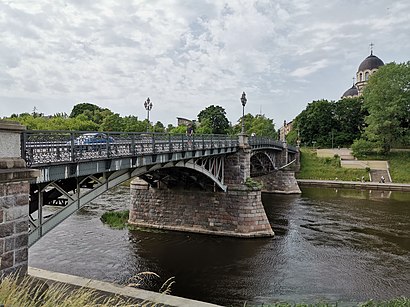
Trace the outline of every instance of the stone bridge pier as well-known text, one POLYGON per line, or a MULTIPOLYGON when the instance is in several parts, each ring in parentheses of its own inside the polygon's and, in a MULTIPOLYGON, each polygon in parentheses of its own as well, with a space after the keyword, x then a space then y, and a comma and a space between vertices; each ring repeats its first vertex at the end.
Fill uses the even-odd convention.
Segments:
POLYGON ((197 189, 170 188, 160 185, 154 188, 141 179, 134 180, 131 184, 131 203, 129 219, 129 223, 138 227, 145 227, 219 235, 239 237, 266 237, 275 235, 268 220, 261 199, 261 190, 246 186, 246 179, 250 177, 250 161, 251 149, 247 142, 246 136, 240 135, 240 145, 237 152, 226 157, 224 163, 224 182, 227 186, 227 191, 205 191, 197 189))
POLYGON ((19 124, 14 122, 0 120, 0 276, 6 275, 16 272, 23 274, 27 272, 28 260, 28 250, 29 200, 30 186, 29 181, 38 176, 38 171, 26 168, 25 161, 21 159, 20 144, 20 134, 25 128, 19 124))
POLYGON ((300 170, 300 152, 299 150, 294 154, 291 155, 288 150, 287 143, 283 141, 283 146, 284 150, 280 154, 279 161, 280 159, 280 165, 286 165, 292 161, 294 161, 290 166, 283 169, 272 172, 271 173, 255 177, 254 179, 262 184, 263 188, 262 189, 263 192, 285 194, 302 194, 298 184, 294 173, 300 170))

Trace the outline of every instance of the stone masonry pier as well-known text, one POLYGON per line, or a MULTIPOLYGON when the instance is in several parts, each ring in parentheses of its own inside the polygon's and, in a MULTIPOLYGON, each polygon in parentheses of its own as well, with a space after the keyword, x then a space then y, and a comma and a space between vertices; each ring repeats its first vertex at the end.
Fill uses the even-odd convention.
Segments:
POLYGON ((38 175, 37 170, 27 169, 25 161, 20 158, 20 134, 25 128, 17 123, 0 120, 0 272, 1 276, 17 272, 23 274, 27 272, 28 258, 28 226, 29 200, 30 186, 29 181, 38 175))
POLYGON ((139 179, 135 180, 131 183, 131 203, 129 223, 136 226, 221 235, 239 237, 260 237, 273 236, 274 234, 266 215, 261 199, 261 190, 248 187, 245 183, 250 176, 250 157, 251 151, 245 136, 240 136, 240 147, 238 152, 227 157, 225 164, 225 184, 227 184, 227 192, 219 191, 207 191, 160 188, 154 188, 139 179))

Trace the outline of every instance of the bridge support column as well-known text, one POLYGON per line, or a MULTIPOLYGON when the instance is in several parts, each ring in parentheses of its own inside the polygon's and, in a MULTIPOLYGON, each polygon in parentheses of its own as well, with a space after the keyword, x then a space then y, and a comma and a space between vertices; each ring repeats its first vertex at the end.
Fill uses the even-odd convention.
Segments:
POLYGON ((301 191, 296 180, 294 171, 279 170, 265 175, 259 176, 254 178, 254 180, 259 182, 263 184, 262 192, 285 194, 301 194, 301 191))
POLYGON ((274 234, 271 228, 261 201, 261 190, 251 190, 243 185, 232 185, 227 192, 210 192, 176 189, 160 189, 149 187, 146 182, 136 179, 131 184, 131 203, 129 223, 138 227, 156 228, 160 229, 239 237, 266 237, 274 234))
POLYGON ((19 124, 14 122, 0 120, 0 276, 7 275, 16 272, 23 274, 27 273, 28 259, 28 232, 29 196, 30 190, 29 181, 38 176, 38 171, 26 168, 25 161, 21 159, 20 144, 20 134, 25 128, 19 124))
POLYGON ((250 177, 250 159, 251 149, 247 142, 241 142, 237 153, 227 156, 225 162, 224 182, 227 186, 227 192, 220 191, 216 192, 195 190, 153 188, 141 180, 134 180, 131 184, 131 204, 129 220, 130 224, 142 227, 150 227, 163 229, 239 237, 265 237, 274 235, 264 209, 261 199, 261 190, 246 186, 246 179, 250 177))

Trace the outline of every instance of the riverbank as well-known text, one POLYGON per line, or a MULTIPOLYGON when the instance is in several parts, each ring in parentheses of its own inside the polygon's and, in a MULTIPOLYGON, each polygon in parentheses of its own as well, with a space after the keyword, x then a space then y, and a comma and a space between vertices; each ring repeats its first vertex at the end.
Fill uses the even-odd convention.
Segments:
POLYGON ((410 192, 410 184, 392 183, 380 183, 370 182, 350 181, 328 180, 299 179, 296 179, 300 187, 305 187, 309 186, 314 187, 342 188, 351 189, 374 190, 395 191, 410 192))

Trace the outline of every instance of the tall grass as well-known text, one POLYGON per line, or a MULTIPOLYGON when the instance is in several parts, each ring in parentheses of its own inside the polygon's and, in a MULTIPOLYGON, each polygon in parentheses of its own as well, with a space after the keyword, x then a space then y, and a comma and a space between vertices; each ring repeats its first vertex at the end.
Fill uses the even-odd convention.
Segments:
POLYGON ((295 175, 299 179, 333 180, 354 181, 360 180, 363 176, 368 179, 368 172, 363 169, 356 169, 342 168, 340 165, 340 160, 338 156, 332 157, 323 158, 317 157, 315 150, 310 149, 306 148, 301 148, 301 168, 300 172, 295 175))
MULTIPOLYGON (((17 275, 8 275, 1 280, 0 287, 0 306, 21 307, 100 307, 146 307, 165 306, 162 304, 136 298, 125 298, 118 295, 102 293, 89 288, 79 288, 65 284, 52 282, 50 285, 45 281, 33 278, 29 276, 21 277, 17 275)), ((156 273, 144 272, 139 274, 136 278, 139 282, 130 284, 131 287, 138 287, 142 285, 145 277, 153 275, 159 277, 156 273)), ((162 295, 170 294, 172 285, 174 284, 173 278, 169 278, 162 286, 159 292, 162 295)))
POLYGON ((4 277, 0 284, 0 304, 4 306, 9 306, 18 307, 22 306, 49 307, 71 307, 75 306, 90 307, 98 306, 100 307, 135 306, 128 300, 115 296, 108 297, 98 293, 92 289, 84 288, 74 288, 65 284, 57 283, 53 283, 49 285, 44 281, 37 280, 29 276, 19 278, 15 275, 9 275, 4 277))

